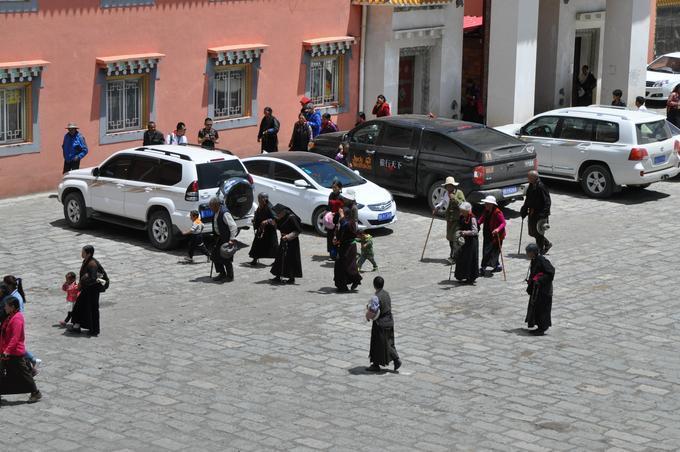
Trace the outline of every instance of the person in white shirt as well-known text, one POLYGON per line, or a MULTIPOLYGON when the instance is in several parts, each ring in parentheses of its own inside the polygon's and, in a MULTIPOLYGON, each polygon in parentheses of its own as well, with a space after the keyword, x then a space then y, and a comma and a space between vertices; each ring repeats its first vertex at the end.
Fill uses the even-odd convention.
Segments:
POLYGON ((166 142, 167 144, 182 145, 187 145, 188 141, 186 135, 186 127, 183 122, 179 122, 176 127, 175 131, 167 136, 166 142))
POLYGON ((635 101, 635 105, 638 111, 647 111, 647 109, 645 105, 646 99, 642 96, 637 96, 635 101))

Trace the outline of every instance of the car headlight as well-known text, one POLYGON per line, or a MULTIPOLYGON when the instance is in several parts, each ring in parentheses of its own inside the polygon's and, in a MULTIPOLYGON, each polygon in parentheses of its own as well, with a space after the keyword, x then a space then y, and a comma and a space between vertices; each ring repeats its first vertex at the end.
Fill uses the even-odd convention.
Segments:
POLYGON ((365 205, 358 203, 357 204, 357 209, 360 210, 364 208, 365 206, 365 205))
POLYGON ((654 87, 661 87, 665 85, 669 84, 669 80, 659 80, 661 81, 657 81, 654 83, 654 87))

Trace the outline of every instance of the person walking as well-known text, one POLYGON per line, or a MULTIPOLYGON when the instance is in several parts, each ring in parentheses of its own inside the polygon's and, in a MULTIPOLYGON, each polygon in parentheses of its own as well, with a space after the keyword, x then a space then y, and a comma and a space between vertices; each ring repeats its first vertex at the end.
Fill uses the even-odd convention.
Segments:
POLYGON ((338 292, 343 293, 355 290, 361 283, 362 278, 358 271, 357 262, 357 252, 355 240, 356 236, 356 230, 351 219, 351 211, 349 207, 345 206, 340 211, 339 223, 334 242, 338 249, 338 253, 334 268, 334 282, 338 292), (351 284, 351 289, 346 288, 348 284, 351 284))
POLYGON ((538 336, 543 336, 548 328, 552 326, 551 319, 551 314, 553 291, 553 282, 555 270, 549 260, 540 254, 538 245, 531 243, 526 248, 526 253, 530 260, 531 260, 526 290, 530 297, 525 320, 529 328, 538 327, 534 330, 530 330, 530 334, 538 336))
POLYGON ((72 326, 68 331, 69 333, 80 334, 82 328, 87 329, 90 336, 95 337, 100 334, 100 322, 99 301, 101 292, 107 289, 109 284, 109 277, 97 259, 94 258, 95 248, 91 245, 85 245, 81 251, 81 256, 83 260, 79 274, 79 283, 80 293, 73 307, 72 314, 72 326))
POLYGON ((147 125, 147 131, 144 132, 143 137, 143 146, 158 145, 166 144, 165 143, 164 135, 156 129, 156 123, 153 121, 149 121, 147 125))
MULTIPOLYGON (((24 316, 26 300, 26 295, 23 286, 22 279, 12 275, 4 275, 2 282, 9 291, 9 295, 15 298, 19 301, 19 310, 24 316)), ((42 362, 42 360, 34 356, 31 352, 27 350, 24 357, 28 362, 34 376, 38 373, 38 368, 42 362)))
POLYGON ((264 107, 264 115, 261 121, 258 133, 257 140, 261 145, 261 153, 278 152, 278 134, 280 127, 280 123, 277 118, 273 116, 273 111, 271 107, 264 107))
POLYGON ((322 122, 322 118, 320 113, 314 108, 314 105, 309 98, 303 97, 300 102, 302 106, 301 112, 305 117, 305 119, 311 128, 312 134, 310 139, 313 139, 321 133, 322 122))
POLYGON ((64 161, 63 170, 64 174, 72 170, 79 169, 80 161, 88 154, 88 148, 84 136, 79 131, 78 126, 74 123, 69 123, 67 126, 67 132, 64 137, 62 147, 64 161))
POLYGON ((449 265, 453 265, 456 259, 456 255, 459 248, 457 233, 459 228, 459 223, 460 213, 459 208, 460 204, 466 201, 464 194, 459 188, 459 183, 455 181, 455 177, 447 177, 443 186, 446 190, 435 205, 433 211, 433 216, 444 209, 444 213, 447 225, 446 232, 446 238, 450 246, 450 254, 448 260, 449 265))
POLYGON ((583 65, 576 79, 576 106, 587 106, 592 104, 592 96, 597 84, 597 80, 590 70, 588 65, 583 65))
POLYGON ((176 128, 172 133, 167 136, 167 144, 172 145, 188 145, 188 140, 186 136, 186 126, 184 122, 178 122, 176 128))
POLYGON ((218 197, 211 197, 208 204, 213 213, 213 232, 216 236, 216 240, 210 257, 218 274, 212 279, 217 282, 226 281, 230 282, 234 280, 233 256, 225 257, 221 254, 221 248, 223 244, 235 245, 234 239, 239 231, 233 217, 225 205, 219 201, 218 197))
POLYGON ((331 259, 335 260, 337 256, 337 248, 334 242, 335 235, 339 221, 339 211, 345 206, 341 196, 343 185, 339 180, 334 180, 331 186, 331 193, 329 194, 328 205, 328 212, 325 214, 324 221, 326 231, 327 245, 327 250, 331 259))
POLYGON ((402 363, 395 346, 394 331, 394 320, 391 307, 391 299, 389 293, 384 290, 384 279, 378 275, 373 281, 373 286, 376 293, 371 297, 366 314, 366 321, 372 321, 371 336, 369 354, 369 358, 371 366, 365 369, 370 372, 377 372, 381 370, 381 366, 386 366, 393 362, 395 373, 401 367, 402 363))
POLYGON ((307 121, 304 114, 300 113, 297 121, 294 126, 289 144, 289 151, 309 151, 309 145, 313 138, 313 134, 311 126, 307 121))
POLYGON ((524 204, 520 210, 521 217, 524 219, 528 216, 528 232, 530 236, 535 238, 540 254, 547 254, 550 249, 553 245, 544 235, 545 231, 549 228, 549 219, 551 207, 551 197, 547 188, 540 179, 538 171, 533 170, 528 173, 529 185, 526 192, 524 204))
POLYGON ((502 251, 502 244, 506 234, 506 221, 501 210, 497 205, 496 198, 490 195, 481 201, 484 205, 484 211, 478 219, 478 225, 483 226, 483 249, 480 270, 480 274, 484 275, 487 268, 491 268, 493 272, 499 272, 503 270, 499 258, 502 251))
POLYGON ((278 249, 277 255, 270 272, 274 277, 271 282, 278 283, 282 283, 281 277, 288 278, 285 284, 294 284, 296 278, 302 278, 302 273, 301 256, 299 239, 299 235, 302 231, 301 223, 298 217, 287 207, 281 204, 277 204, 272 209, 276 215, 276 227, 281 233, 281 240, 278 249))
POLYGON ((472 212, 472 205, 468 202, 462 202, 459 207, 460 214, 458 236, 461 240, 459 253, 455 265, 455 278, 459 281, 463 281, 469 284, 474 284, 479 275, 479 268, 478 264, 479 260, 478 233, 478 226, 477 221, 472 212))
POLYGON ((260 193, 258 196, 258 207, 254 213, 253 226, 255 235, 248 255, 253 259, 250 263, 251 266, 257 266, 259 258, 276 258, 278 250, 278 245, 275 220, 276 216, 274 212, 267 193, 260 193))
POLYGON ((677 84, 672 91, 669 96, 667 100, 666 108, 667 114, 667 120, 671 123, 677 127, 680 127, 680 84, 677 84))
POLYGON ((364 230, 358 232, 357 239, 360 245, 360 253, 357 264, 359 273, 363 272, 361 268, 367 259, 372 265, 372 271, 378 271, 378 266, 375 260, 373 246, 373 237, 364 230))
POLYGON ((391 111, 389 103, 387 103, 385 96, 381 93, 377 98, 376 102, 372 110, 373 115, 377 117, 385 117, 391 115, 391 111))
POLYGON ((30 393, 28 403, 35 403, 43 397, 36 385, 31 371, 24 357, 26 353, 24 319, 23 315, 19 310, 19 300, 11 296, 4 301, 4 309, 6 317, 0 326, 0 395, 21 394, 30 393))
POLYGON ((198 133, 198 143, 204 148, 210 150, 215 150, 215 145, 219 143, 219 134, 217 130, 213 129, 213 122, 212 118, 208 117, 204 121, 204 127, 198 133))

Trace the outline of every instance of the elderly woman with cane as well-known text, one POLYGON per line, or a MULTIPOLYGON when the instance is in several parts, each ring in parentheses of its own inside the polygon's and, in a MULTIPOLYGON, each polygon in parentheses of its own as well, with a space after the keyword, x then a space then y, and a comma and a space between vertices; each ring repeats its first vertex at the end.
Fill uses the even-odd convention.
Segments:
POLYGON ((289 208, 280 204, 273 206, 273 211, 276 215, 275 223, 281 234, 281 240, 275 260, 270 271, 275 276, 271 281, 275 283, 282 283, 282 277, 288 278, 286 284, 294 284, 297 277, 302 277, 301 254, 300 250, 299 235, 302 231, 301 223, 297 216, 291 212, 289 208))
POLYGON ((501 210, 497 205, 496 198, 490 195, 482 200, 484 207, 484 211, 478 218, 478 224, 483 226, 483 250, 480 270, 480 274, 485 275, 486 269, 491 268, 493 272, 501 272, 503 268, 499 260, 502 250, 502 244, 506 234, 506 220, 501 210))
POLYGON ((529 333, 536 336, 543 336, 551 325, 551 314, 553 290, 553 282, 555 271, 553 266, 548 259, 541 255, 538 245, 531 243, 526 248, 526 254, 531 260, 527 280, 527 293, 530 297, 525 320, 529 328, 538 327, 534 330, 530 330, 529 333))
POLYGON ((478 226, 477 221, 472 211, 472 205, 467 202, 462 202, 459 207, 460 214, 459 219, 459 227, 458 234, 463 240, 456 259, 456 264, 454 276, 459 281, 463 281, 469 284, 473 284, 479 275, 478 258, 478 226))

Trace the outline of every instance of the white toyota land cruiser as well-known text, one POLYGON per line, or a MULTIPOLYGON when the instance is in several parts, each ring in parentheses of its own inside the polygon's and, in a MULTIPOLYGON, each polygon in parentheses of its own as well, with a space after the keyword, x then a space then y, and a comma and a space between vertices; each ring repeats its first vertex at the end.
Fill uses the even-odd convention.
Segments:
POLYGON ((189 229, 192 223, 188 213, 193 210, 199 211, 207 231, 211 231, 213 213, 208 207, 210 197, 217 195, 225 202, 235 219, 239 229, 246 229, 250 226, 253 215, 253 181, 240 160, 229 153, 208 150, 195 146, 156 145, 126 149, 113 154, 98 167, 75 170, 66 173, 58 187, 58 199, 63 205, 65 221, 73 228, 85 228, 91 219, 99 220, 148 231, 149 240, 154 247, 165 250, 174 247, 181 236, 181 232, 189 229), (236 177, 238 183, 228 183, 228 191, 221 190, 225 182, 236 177))

